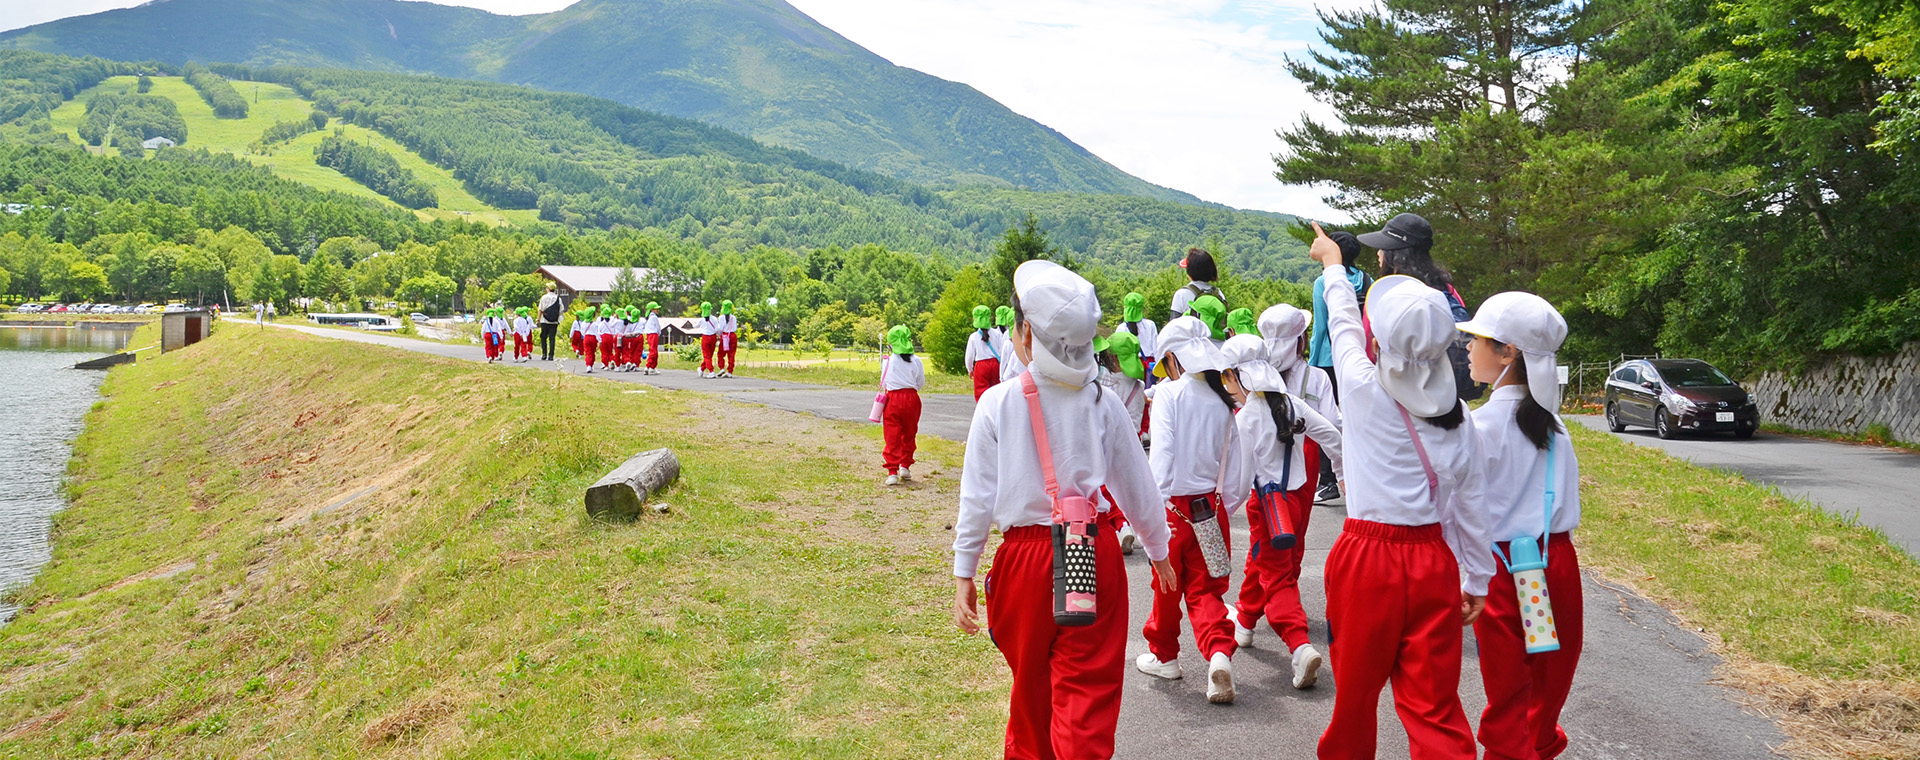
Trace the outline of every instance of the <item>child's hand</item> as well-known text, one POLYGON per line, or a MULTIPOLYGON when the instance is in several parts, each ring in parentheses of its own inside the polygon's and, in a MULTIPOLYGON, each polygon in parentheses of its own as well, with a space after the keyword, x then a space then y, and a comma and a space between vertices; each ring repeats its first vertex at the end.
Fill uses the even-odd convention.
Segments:
POLYGON ((1167 594, 1179 594, 1179 588, 1177 576, 1169 561, 1164 559, 1151 562, 1158 589, 1167 594))
POLYGON ((1316 236, 1310 247, 1309 254, 1311 258, 1324 266, 1330 266, 1343 263, 1342 255, 1338 244, 1330 239, 1317 222, 1310 222, 1316 236))
POLYGON ((1486 604, 1486 596, 1475 596, 1462 591, 1462 597, 1463 625, 1472 625, 1483 611, 1486 604))
POLYGON ((955 625, 965 634, 974 635, 979 631, 976 588, 973 578, 956 578, 956 590, 953 613, 955 625))

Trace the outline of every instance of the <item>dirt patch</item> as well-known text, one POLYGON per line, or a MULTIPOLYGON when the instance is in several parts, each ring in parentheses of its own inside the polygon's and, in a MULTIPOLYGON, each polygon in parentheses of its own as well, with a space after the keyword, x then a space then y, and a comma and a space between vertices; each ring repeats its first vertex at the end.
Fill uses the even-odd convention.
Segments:
POLYGON ((1785 666, 1759 662, 1735 655, 1720 672, 1722 682, 1749 695, 1748 703, 1778 721, 1790 739, 1783 748, 1790 756, 1820 760, 1851 760, 1871 758, 1920 758, 1920 685, 1876 680, 1839 680, 1811 678, 1785 666))
POLYGON ((195 561, 187 560, 159 567, 140 573, 126 577, 108 586, 87 595, 115 591, 142 581, 173 577, 192 570, 198 565, 195 561))
POLYGON ((59 711, 31 718, 15 725, 0 735, 0 741, 8 741, 17 739, 47 727, 63 719, 66 715, 66 711, 59 711))
POLYGON ((461 704, 446 693, 436 692, 417 697, 393 712, 378 719, 366 727, 362 733, 361 745, 370 747, 385 744, 415 740, 420 738, 451 717, 461 709, 461 704))

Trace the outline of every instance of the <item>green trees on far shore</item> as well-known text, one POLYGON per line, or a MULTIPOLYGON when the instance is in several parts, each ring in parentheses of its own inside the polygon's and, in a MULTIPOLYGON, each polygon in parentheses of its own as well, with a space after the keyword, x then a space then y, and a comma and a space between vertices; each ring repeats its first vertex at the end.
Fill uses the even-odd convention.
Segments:
POLYGON ((228 79, 197 63, 188 62, 182 71, 185 81, 194 88, 211 107, 219 118, 232 119, 246 118, 249 111, 248 102, 232 85, 228 79))
MULTIPOLYGON (((403 206, 415 209, 437 206, 436 192, 429 183, 415 176, 413 172, 401 166, 397 159, 375 145, 355 141, 335 133, 323 139, 314 152, 316 163, 334 169, 403 206)), ((312 120, 300 124, 311 126, 312 120)))

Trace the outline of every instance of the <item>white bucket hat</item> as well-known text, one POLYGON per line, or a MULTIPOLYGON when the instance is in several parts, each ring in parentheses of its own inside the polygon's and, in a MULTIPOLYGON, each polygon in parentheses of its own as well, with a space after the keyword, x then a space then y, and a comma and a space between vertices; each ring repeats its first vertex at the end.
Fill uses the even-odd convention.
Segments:
POLYGON ((1268 352, 1264 341, 1257 336, 1244 334, 1231 337, 1223 345, 1221 351, 1230 369, 1234 370, 1241 386, 1248 391, 1282 391, 1284 387, 1279 374, 1268 361, 1268 352))
POLYGON ((1559 411, 1559 389, 1556 354, 1567 336, 1568 328, 1563 316, 1545 299, 1530 293, 1512 291, 1495 294, 1484 301, 1473 319, 1456 325, 1460 331, 1510 345, 1520 352, 1525 363, 1529 393, 1543 408, 1555 413, 1559 411))
POLYGON ((1186 373, 1226 369, 1229 365, 1211 339, 1211 330, 1199 317, 1183 316, 1171 321, 1159 331, 1157 350, 1161 359, 1170 354, 1177 357, 1182 371, 1186 373))
POLYGON ((1416 417, 1437 417, 1450 411, 1459 403, 1457 383, 1446 351, 1456 331, 1450 307, 1442 294, 1412 277, 1394 275, 1380 279, 1371 287, 1367 301, 1367 313, 1378 345, 1377 380, 1387 393, 1416 417))
POLYGON ((1031 369, 1036 376, 1076 387, 1084 387, 1096 378, 1098 370, 1092 347, 1101 313, 1094 287, 1084 278, 1050 261, 1034 260, 1021 264, 1014 274, 1013 283, 1025 319, 1033 335, 1031 369))
POLYGON ((1258 324, 1261 334, 1266 337, 1268 360, 1276 368, 1282 371, 1288 370, 1302 361, 1298 354, 1297 343, 1300 336, 1305 333, 1311 323, 1311 314, 1289 304, 1278 304, 1265 310, 1259 317, 1258 324))

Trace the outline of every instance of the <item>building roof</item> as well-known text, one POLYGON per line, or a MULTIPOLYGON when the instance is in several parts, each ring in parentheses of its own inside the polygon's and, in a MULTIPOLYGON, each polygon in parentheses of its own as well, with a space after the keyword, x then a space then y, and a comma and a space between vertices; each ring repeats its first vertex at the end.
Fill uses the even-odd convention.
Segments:
POLYGON ((175 141, 162 135, 147 139, 142 143, 144 148, 149 149, 153 149, 161 147, 172 147, 176 145, 175 141))
MULTIPOLYGON (((614 290, 613 283, 623 267, 568 266, 558 265, 541 266, 538 273, 575 292, 610 292, 614 290)), ((653 274, 653 269, 636 267, 632 269, 637 282, 644 284, 653 274)))

